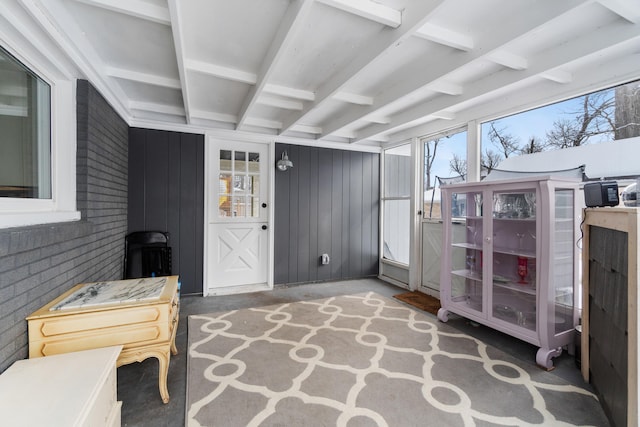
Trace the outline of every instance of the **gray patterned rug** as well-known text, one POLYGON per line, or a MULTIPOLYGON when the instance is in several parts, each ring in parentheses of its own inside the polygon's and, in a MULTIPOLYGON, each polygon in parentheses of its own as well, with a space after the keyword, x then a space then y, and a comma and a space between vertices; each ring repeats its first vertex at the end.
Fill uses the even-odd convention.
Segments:
POLYGON ((537 426, 609 425, 594 395, 534 366, 529 366, 428 316, 374 293, 368 293, 210 314, 189 316, 186 424, 192 426, 537 426))

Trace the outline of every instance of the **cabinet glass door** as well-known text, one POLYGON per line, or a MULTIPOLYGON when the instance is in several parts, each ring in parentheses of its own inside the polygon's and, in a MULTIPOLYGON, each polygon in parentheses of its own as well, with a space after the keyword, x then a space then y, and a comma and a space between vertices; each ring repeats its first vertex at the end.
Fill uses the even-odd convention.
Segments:
POLYGON ((573 326, 574 300, 574 238, 574 191, 569 189, 555 189, 555 203, 553 251, 552 261, 553 265, 553 289, 555 300, 554 333, 559 334, 573 326))
POLYGON ((536 232, 536 189, 512 192, 494 192, 492 199, 492 230, 493 234, 492 245, 491 317, 531 331, 536 331, 536 232))
POLYGON ((451 216, 452 220, 450 241, 452 242, 451 249, 451 302, 464 310, 483 312, 482 255, 483 227, 483 192, 469 192, 467 193, 453 193, 451 201, 451 216))

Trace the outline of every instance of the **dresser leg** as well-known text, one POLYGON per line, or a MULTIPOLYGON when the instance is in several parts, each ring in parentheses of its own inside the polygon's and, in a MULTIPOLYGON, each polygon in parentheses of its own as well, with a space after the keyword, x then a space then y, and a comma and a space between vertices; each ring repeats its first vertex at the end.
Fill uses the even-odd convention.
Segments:
POLYGON ((158 359, 159 365, 159 389, 162 400, 165 404, 169 402, 169 395, 167 383, 168 372, 170 356, 169 353, 169 349, 165 352, 157 352, 154 356, 158 359))

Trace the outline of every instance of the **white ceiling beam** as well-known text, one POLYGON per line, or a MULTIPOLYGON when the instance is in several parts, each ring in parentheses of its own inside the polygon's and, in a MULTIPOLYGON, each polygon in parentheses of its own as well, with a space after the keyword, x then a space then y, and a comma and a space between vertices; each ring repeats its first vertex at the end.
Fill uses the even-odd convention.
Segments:
POLYGON ((202 119, 221 122, 230 123, 236 123, 237 119, 235 115, 220 113, 202 110, 192 109, 191 114, 192 117, 202 119))
POLYGON ((373 98, 371 97, 348 92, 341 92, 336 93, 333 97, 334 99, 348 103, 359 105, 373 105, 373 98))
POLYGON ((475 44, 472 37, 431 23, 427 23, 415 32, 415 36, 431 41, 463 51, 469 51, 473 49, 475 44))
POLYGON ((358 55, 344 67, 338 70, 315 91, 316 95, 315 101, 306 103, 301 113, 293 113, 284 119, 282 133, 286 132, 292 126, 303 121, 309 113, 322 105, 347 86, 349 82, 355 79, 377 59, 382 57, 388 52, 394 50, 398 45, 406 40, 432 16, 445 0, 423 0, 408 3, 404 11, 405 18, 403 24, 398 28, 381 31, 369 40, 358 55))
POLYGON ((76 1, 115 12, 158 23, 165 25, 171 25, 171 20, 169 10, 168 8, 151 4, 140 0, 129 0, 125 1, 119 0, 76 0, 76 1))
POLYGON ((391 123, 391 118, 386 116, 375 115, 371 115, 363 118, 363 120, 372 123, 383 124, 387 124, 391 123))
POLYGON ((435 92, 450 95, 459 95, 463 93, 463 86, 459 84, 452 83, 441 80, 436 81, 431 83, 427 85, 427 88, 435 92))
POLYGON ((356 132, 343 130, 344 131, 337 132, 332 135, 338 137, 342 138, 349 139, 355 138, 356 134, 356 132))
POLYGON ((107 66, 105 69, 105 74, 111 77, 117 78, 125 80, 143 83, 156 86, 174 89, 181 89, 181 84, 179 79, 175 79, 153 74, 146 73, 125 69, 107 66))
POLYGON ((313 134, 321 134, 322 132, 322 128, 320 127, 305 125, 297 125, 288 130, 295 132, 299 132, 313 134))
POLYGON ((543 78, 558 83, 565 84, 569 83, 573 81, 573 77, 572 73, 559 69, 552 70, 542 73, 541 76, 543 78))
POLYGON ((455 119, 456 115, 455 113, 451 112, 444 111, 440 111, 438 112, 433 113, 429 116, 439 119, 446 120, 451 120, 455 119))
POLYGON ((442 59, 435 57, 431 60, 432 66, 420 72, 411 67, 406 67, 396 72, 396 79, 399 83, 392 87, 385 88, 376 95, 373 105, 351 110, 324 123, 323 128, 324 132, 320 139, 366 116, 390 105, 403 98, 411 96, 415 92, 427 87, 434 82, 446 79, 448 75, 464 67, 471 62, 484 57, 512 42, 544 26, 548 23, 584 5, 589 0, 566 0, 568 1, 550 3, 544 8, 534 8, 529 10, 527 14, 519 14, 499 25, 495 23, 487 23, 495 30, 484 33, 478 37, 476 48, 468 52, 460 52, 455 55, 445 54, 442 59))
POLYGON ((156 103, 149 102, 129 101, 129 108, 132 110, 137 110, 158 113, 171 115, 178 116, 184 116, 186 111, 181 107, 172 105, 156 103))
POLYGON ((190 59, 185 59, 185 66, 188 70, 218 77, 224 79, 254 85, 257 80, 256 74, 240 70, 202 61, 190 59))
POLYGON ((296 101, 287 100, 267 95, 262 95, 256 100, 259 104, 283 109, 294 110, 302 110, 303 106, 302 102, 296 101))
POLYGON ((635 0, 598 0, 598 3, 625 19, 634 24, 640 24, 640 4, 635 0))
POLYGON ((508 52, 504 50, 496 50, 486 57, 489 60, 500 65, 516 70, 523 70, 528 68, 528 63, 527 59, 521 56, 508 52))
POLYGON ((315 94, 310 91, 292 88, 284 86, 266 83, 264 86, 263 91, 266 93, 270 93, 276 95, 297 99, 309 101, 313 101, 315 98, 315 94))
POLYGON ((249 116, 253 107, 256 103, 274 71, 283 59, 288 48, 299 33, 303 28, 313 6, 314 0, 293 0, 290 4, 266 53, 256 77, 256 81, 247 94, 244 99, 238 114, 239 119, 237 124, 236 129, 241 129, 246 120, 249 116))
POLYGON ((279 129, 282 127, 282 123, 279 121, 263 119, 258 118, 254 117, 248 117, 245 121, 245 125, 250 126, 261 127, 271 129, 279 129))
POLYGON ((186 123, 190 125, 191 121, 190 111, 191 109, 190 102, 190 92, 188 79, 188 75, 185 63, 185 54, 183 26, 183 22, 180 8, 179 7, 179 0, 168 0, 168 5, 171 23, 172 32, 179 76, 181 85, 181 89, 184 107, 186 123))
POLYGON ((534 78, 575 61, 599 54, 619 44, 637 43, 640 39, 637 29, 622 22, 617 22, 597 32, 591 32, 586 37, 572 40, 553 49, 545 50, 532 59, 530 68, 519 73, 499 72, 482 79, 467 87, 464 94, 459 97, 443 97, 424 104, 420 104, 406 110, 392 117, 391 126, 373 125, 359 132, 355 142, 368 139, 380 133, 388 132, 394 128, 399 128, 422 117, 429 116, 456 105, 483 96, 503 90, 509 86, 520 83, 524 80, 534 78))
POLYGON ((371 141, 379 142, 381 143, 385 143, 390 142, 390 137, 385 135, 379 134, 381 135, 376 135, 376 136, 369 139, 371 141))
POLYGON ((327 5, 367 19, 394 28, 400 27, 402 21, 402 16, 401 12, 385 5, 368 0, 317 0, 319 2, 327 5))

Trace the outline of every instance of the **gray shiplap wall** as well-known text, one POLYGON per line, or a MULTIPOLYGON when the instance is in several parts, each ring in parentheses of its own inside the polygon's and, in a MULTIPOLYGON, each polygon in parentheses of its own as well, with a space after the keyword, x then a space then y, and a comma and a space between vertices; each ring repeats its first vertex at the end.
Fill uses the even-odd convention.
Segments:
POLYGON ((172 249, 172 273, 180 276, 182 294, 202 294, 204 217, 204 136, 184 133, 134 128, 130 128, 129 148, 129 190, 128 231, 168 231, 170 235, 170 245, 172 249))
POLYGON ((122 271, 123 247, 127 224, 127 188, 128 126, 88 82, 79 80, 77 87, 77 206, 83 218, 76 222, 13 228, 0 230, 0 373, 17 360, 28 356, 28 341, 26 316, 78 283, 121 278, 122 271))
POLYGON ((276 160, 286 150, 295 167, 285 172, 276 171, 275 186, 275 284, 299 283, 373 276, 378 274, 379 230, 379 154, 281 144, 276 144, 276 160), (320 258, 323 253, 327 253, 331 260, 330 265, 321 265, 320 258))

